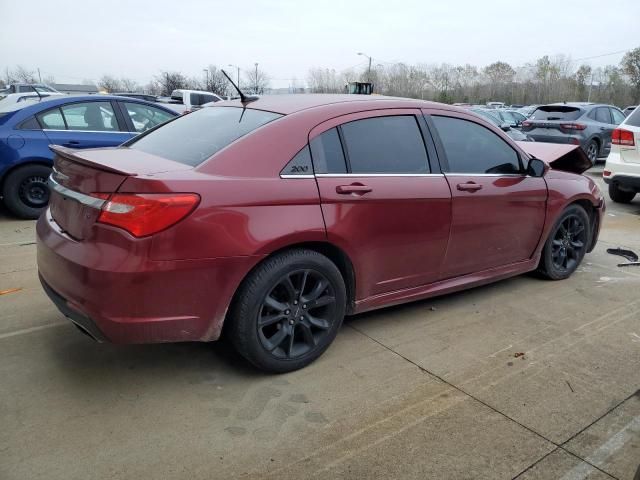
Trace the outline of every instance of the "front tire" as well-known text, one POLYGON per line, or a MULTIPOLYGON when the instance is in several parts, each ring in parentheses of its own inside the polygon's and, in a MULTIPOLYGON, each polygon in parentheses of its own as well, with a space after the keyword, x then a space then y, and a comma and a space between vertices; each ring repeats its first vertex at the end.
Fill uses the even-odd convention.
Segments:
POLYGON ((620 189, 616 183, 609 183, 609 195, 612 201, 619 203, 627 204, 631 202, 634 198, 637 192, 629 191, 625 191, 620 189))
POLYGON ((228 319, 227 333, 236 350, 256 367, 269 372, 282 373, 303 368, 319 357, 329 346, 336 336, 344 317, 346 305, 346 289, 341 273, 334 263, 323 255, 311 250, 295 249, 275 255, 262 263, 244 280, 235 297, 228 319))
POLYGON ((51 173, 51 168, 44 165, 32 164, 20 167, 13 171, 5 178, 3 191, 4 203, 8 210, 13 214, 20 218, 27 219, 37 219, 43 210, 45 209, 49 199, 49 189, 47 184, 48 178, 51 173))
POLYGON ((559 280, 568 278, 578 267, 585 255, 591 235, 590 219, 584 208, 578 205, 569 205, 562 213, 552 229, 542 251, 538 272, 548 279, 559 280))

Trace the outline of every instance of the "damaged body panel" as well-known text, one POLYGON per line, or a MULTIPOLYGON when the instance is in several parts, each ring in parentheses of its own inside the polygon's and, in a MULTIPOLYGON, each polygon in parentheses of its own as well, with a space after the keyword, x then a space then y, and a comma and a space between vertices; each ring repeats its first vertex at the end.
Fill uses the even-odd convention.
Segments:
POLYGON ((562 144, 535 142, 516 142, 520 148, 530 155, 543 161, 553 169, 579 174, 583 173, 591 167, 591 162, 581 147, 577 145, 562 144))

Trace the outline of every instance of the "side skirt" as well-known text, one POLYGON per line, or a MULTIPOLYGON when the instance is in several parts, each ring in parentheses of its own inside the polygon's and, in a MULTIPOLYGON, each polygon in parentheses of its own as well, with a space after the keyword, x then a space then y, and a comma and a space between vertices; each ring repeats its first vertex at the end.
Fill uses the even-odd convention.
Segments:
POLYGON ((539 262, 539 254, 532 259, 478 272, 440 281, 426 285, 375 295, 355 302, 355 308, 353 313, 360 313, 376 309, 424 299, 459 291, 487 284, 535 270, 539 262))

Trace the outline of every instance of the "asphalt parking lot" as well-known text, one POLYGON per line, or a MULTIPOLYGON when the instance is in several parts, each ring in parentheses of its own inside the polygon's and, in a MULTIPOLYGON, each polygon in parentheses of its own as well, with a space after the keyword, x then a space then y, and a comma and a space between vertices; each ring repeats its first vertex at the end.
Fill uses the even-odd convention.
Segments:
POLYGON ((14 220, 0 212, 0 478, 7 480, 137 478, 180 479, 279 478, 341 478, 634 479, 640 458, 640 267, 616 267, 623 259, 605 253, 608 247, 624 246, 640 253, 640 198, 626 207, 609 202, 600 242, 571 279, 554 283, 526 275, 461 293, 348 318, 330 350, 307 369, 286 375, 265 375, 249 367, 224 343, 126 346, 95 344, 64 320, 40 289, 35 264, 34 222, 14 220))

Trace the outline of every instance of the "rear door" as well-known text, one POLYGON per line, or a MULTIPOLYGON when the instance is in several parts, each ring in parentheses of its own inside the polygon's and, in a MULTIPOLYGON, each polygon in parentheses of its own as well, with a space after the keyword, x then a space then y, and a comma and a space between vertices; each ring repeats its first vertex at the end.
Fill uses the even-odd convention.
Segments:
POLYGON ((320 125, 310 132, 310 146, 329 240, 344 249, 353 260, 358 279, 356 297, 360 299, 387 292, 430 283, 437 279, 448 241, 451 201, 449 188, 435 161, 435 148, 422 137, 425 125, 418 109, 397 109, 372 111, 338 117, 320 125))
POLYGON ((435 110, 425 110, 436 141, 440 162, 452 193, 452 222, 449 244, 444 262, 442 278, 450 278, 510 264, 531 258, 540 238, 545 219, 547 192, 545 180, 525 175, 520 154, 504 137, 480 123, 470 115, 456 114, 435 110))
POLYGON ((128 131, 120 113, 110 101, 96 100, 70 103, 44 111, 36 116, 46 135, 51 143, 71 148, 88 148, 116 146, 131 138, 134 134, 128 131))
POLYGON ((590 112, 590 118, 593 118, 597 124, 597 134, 600 140, 601 150, 600 148, 599 157, 609 153, 611 146, 611 135, 616 126, 613 122, 611 111, 609 107, 597 107, 594 112, 590 112), (591 117, 591 113, 593 113, 593 117, 591 117))

